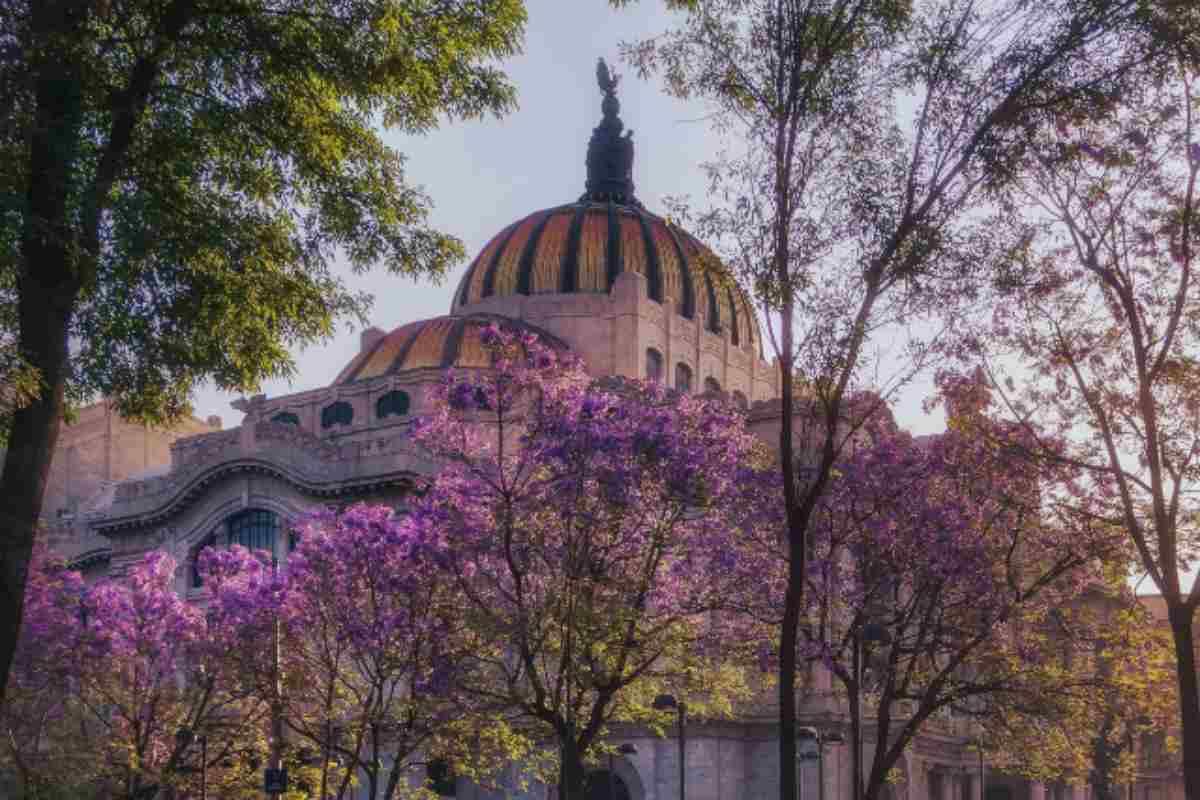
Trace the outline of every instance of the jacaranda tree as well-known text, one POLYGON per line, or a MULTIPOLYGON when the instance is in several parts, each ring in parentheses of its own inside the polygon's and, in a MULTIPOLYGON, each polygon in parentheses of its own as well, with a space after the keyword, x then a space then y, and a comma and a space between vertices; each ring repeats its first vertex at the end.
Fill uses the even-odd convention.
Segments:
POLYGON ((435 414, 421 421, 414 439, 446 466, 413 503, 405 523, 423 532, 421 538, 445 543, 443 568, 454 578, 467 623, 500 646, 480 651, 460 678, 464 689, 514 719, 534 740, 556 743, 549 756, 560 762, 560 797, 578 800, 584 795, 586 761, 602 751, 610 724, 617 720, 661 725, 666 719, 651 706, 657 693, 669 692, 706 717, 726 714, 744 687, 736 662, 744 622, 723 611, 729 597, 762 574, 747 561, 738 535, 767 504, 769 481, 753 470, 755 443, 737 409, 693 396, 669 397, 661 387, 630 382, 603 388, 594 386, 578 361, 548 348, 531 335, 491 327, 483 338, 493 357, 493 370, 448 375, 434 394, 435 414))
POLYGON ((239 637, 227 645, 240 654, 248 686, 265 706, 275 702, 274 625, 279 624, 281 693, 278 698, 290 748, 307 752, 318 768, 308 777, 314 796, 346 797, 360 780, 371 800, 393 800, 424 784, 427 765, 435 758, 476 773, 497 759, 521 757, 520 740, 506 735, 503 727, 470 713, 470 706, 455 696, 458 675, 472 663, 467 656, 486 646, 466 627, 451 580, 437 568, 444 559, 445 543, 428 537, 384 505, 357 505, 342 513, 318 512, 298 522, 294 532, 300 543, 276 572, 263 553, 252 554, 239 547, 203 552, 200 563, 211 598, 212 613, 239 637))
POLYGON ((185 783, 199 768, 199 754, 181 730, 208 735, 212 745, 207 754, 211 791, 230 798, 254 796, 255 779, 248 756, 261 750, 260 724, 265 707, 241 688, 234 667, 217 644, 230 640, 201 609, 184 601, 175 591, 175 562, 157 551, 146 556, 124 576, 86 588, 78 574, 50 561, 39 560, 31 577, 31 589, 13 683, 13 693, 5 707, 5 765, 17 779, 22 797, 49 798, 103 795, 131 800, 155 796, 185 783))
POLYGON ((948 407, 949 429, 941 435, 914 438, 879 414, 860 431, 853 447, 838 461, 835 475, 817 511, 807 574, 807 611, 802 643, 803 655, 825 666, 848 699, 853 743, 864 728, 873 731, 873 756, 853 763, 867 799, 879 797, 905 752, 936 715, 1023 703, 1039 693, 1082 690, 1084 681, 1055 669, 1060 641, 1048 624, 1053 611, 1075 601, 1095 577, 1094 564, 1122 548, 1111 527, 1077 517, 1068 501, 1078 490, 1078 474, 1068 465, 1032 461, 1023 455, 1024 428, 991 420, 981 379, 946 375, 940 386, 948 407))

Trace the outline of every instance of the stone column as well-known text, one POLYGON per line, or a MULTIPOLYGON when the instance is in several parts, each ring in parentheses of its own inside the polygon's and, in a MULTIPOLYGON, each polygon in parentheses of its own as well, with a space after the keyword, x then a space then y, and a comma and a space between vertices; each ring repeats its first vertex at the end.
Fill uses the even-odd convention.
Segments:
POLYGON ((1046 800, 1046 787, 1044 783, 1035 781, 1029 781, 1029 794, 1030 800, 1046 800))

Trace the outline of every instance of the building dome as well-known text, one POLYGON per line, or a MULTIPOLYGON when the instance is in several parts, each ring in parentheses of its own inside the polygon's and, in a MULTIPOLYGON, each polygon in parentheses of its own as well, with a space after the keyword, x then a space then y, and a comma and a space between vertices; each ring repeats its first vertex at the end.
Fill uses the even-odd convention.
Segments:
POLYGON ((727 337, 731 345, 761 354, 761 338, 751 303, 713 252, 684 230, 645 210, 634 194, 632 131, 623 136, 614 79, 602 62, 597 73, 603 94, 603 120, 594 130, 588 147, 586 192, 578 201, 533 213, 509 225, 489 241, 469 267, 453 298, 451 312, 458 313, 492 297, 611 292, 620 273, 635 272, 644 278, 648 298, 659 303, 669 298, 676 313, 688 319, 702 319, 705 330, 727 337))
POLYGON ((569 349, 562 340, 538 326, 494 314, 471 313, 466 315, 437 317, 405 324, 388 333, 381 333, 366 344, 338 375, 333 385, 346 385, 387 375, 421 369, 478 368, 490 366, 490 354, 479 336, 492 323, 507 331, 535 333, 542 343, 560 350, 569 349))
POLYGON ((508 226, 486 245, 468 269, 455 294, 454 310, 464 309, 493 296, 610 292, 619 274, 633 271, 645 277, 647 297, 659 303, 669 297, 677 314, 693 320, 699 311, 707 330, 729 336, 731 344, 758 351, 760 339, 753 311, 746 297, 714 254, 691 235, 634 203, 598 202, 586 197, 578 202, 535 212, 508 226))

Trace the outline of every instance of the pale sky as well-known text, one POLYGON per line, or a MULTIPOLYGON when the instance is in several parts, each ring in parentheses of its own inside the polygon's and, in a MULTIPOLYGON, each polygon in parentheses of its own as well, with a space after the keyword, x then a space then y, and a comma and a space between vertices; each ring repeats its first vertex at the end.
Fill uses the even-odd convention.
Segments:
MULTIPOLYGON (((618 44, 664 31, 672 20, 658 0, 644 0, 618 12, 604 0, 528 0, 528 21, 524 52, 503 65, 519 92, 519 109, 500 119, 449 123, 422 138, 386 134, 388 142, 406 155, 409 181, 422 186, 433 199, 432 226, 463 239, 469 258, 441 285, 398 278, 380 269, 362 277, 343 272, 349 285, 375 296, 369 323, 388 330, 408 322, 448 313, 456 284, 475 254, 506 225, 537 210, 575 201, 584 191, 586 146, 593 127, 600 121, 600 95, 595 76, 596 59, 603 56, 623 77, 619 92, 622 120, 633 131, 636 150, 634 177, 638 197, 651 212, 664 213, 664 196, 689 195, 699 209, 705 206, 705 182, 697 165, 715 155, 721 143, 708 129, 703 105, 682 103, 666 96, 658 79, 643 81, 619 61, 618 44)), ((332 341, 296 352, 298 373, 293 382, 273 381, 263 387, 269 397, 326 386, 357 352, 359 330, 341 326, 332 341)), ((901 423, 920 434, 943 429, 941 416, 927 417, 919 407, 927 382, 904 396, 896 411, 901 423)), ((240 424, 241 415, 228 405, 238 396, 206 387, 193 398, 196 416, 220 415, 226 428, 240 424)))

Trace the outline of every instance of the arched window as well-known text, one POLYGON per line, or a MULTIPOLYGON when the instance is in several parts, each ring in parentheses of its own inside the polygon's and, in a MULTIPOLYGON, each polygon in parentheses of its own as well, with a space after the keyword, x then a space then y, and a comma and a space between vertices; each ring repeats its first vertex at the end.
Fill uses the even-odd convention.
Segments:
POLYGON ((342 401, 338 401, 327 406, 322 410, 321 421, 322 428, 327 429, 337 425, 350 425, 353 419, 353 408, 348 402, 342 401))
MULTIPOLYGON (((273 512, 263 509, 249 509, 237 513, 227 518, 194 549, 192 559, 192 585, 196 588, 203 586, 203 580, 198 568, 198 558, 201 551, 208 547, 226 547, 237 544, 252 550, 266 550, 274 554, 280 526, 279 517, 273 512)), ((289 550, 294 549, 296 542, 295 533, 289 536, 289 550)))
POLYGON ((721 393, 721 385, 716 379, 710 376, 705 378, 704 385, 706 393, 721 393))
POLYGON ((735 404, 740 408, 744 410, 748 408, 748 401, 745 394, 738 390, 734 390, 732 393, 732 397, 735 404))
POLYGON ((203 579, 198 566, 200 553, 206 548, 218 546, 218 535, 216 531, 208 535, 199 545, 195 547, 192 556, 192 584, 193 588, 200 588, 203 584, 203 579))
POLYGON ((692 389, 692 371, 690 367, 681 362, 677 364, 675 372, 675 387, 679 392, 690 393, 692 389))
POLYGON ((271 418, 271 422, 290 425, 299 426, 300 422, 299 417, 293 412, 284 411, 275 414, 271 418))
POLYGON ((663 357, 661 353, 653 347, 646 350, 646 380, 652 382, 658 382, 662 380, 663 376, 663 357))
POLYGON ((380 397, 376 403, 376 418, 382 419, 392 416, 403 416, 409 414, 410 402, 409 395, 403 391, 395 390, 387 393, 380 397))

